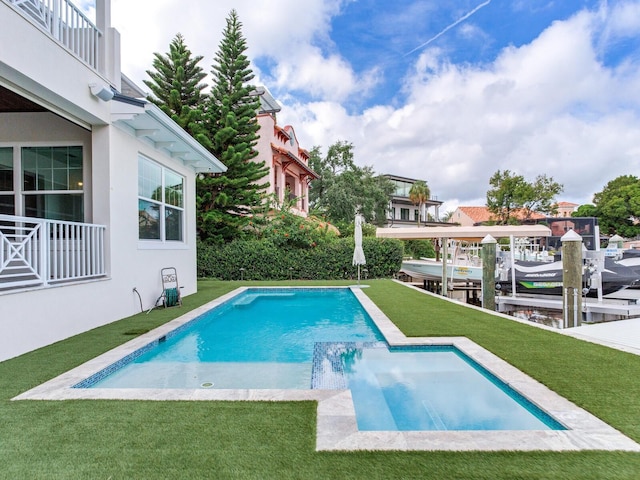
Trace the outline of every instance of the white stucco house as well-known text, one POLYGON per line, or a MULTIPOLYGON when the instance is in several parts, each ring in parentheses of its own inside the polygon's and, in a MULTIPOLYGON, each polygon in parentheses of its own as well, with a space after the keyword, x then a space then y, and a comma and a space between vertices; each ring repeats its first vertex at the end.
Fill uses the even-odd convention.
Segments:
POLYGON ((120 72, 119 33, 111 27, 110 0, 96 0, 96 16, 94 24, 67 0, 0 0, 0 361, 150 308, 162 292, 161 268, 176 267, 183 297, 196 291, 195 178, 198 172, 223 172, 226 167, 154 105, 131 97, 136 90, 120 72))
POLYGON ((387 212, 386 227, 391 228, 395 228, 425 226, 436 226, 442 224, 439 220, 439 209, 443 202, 432 196, 421 206, 414 204, 410 198, 409 193, 414 183, 419 180, 390 174, 382 175, 387 178, 395 187, 392 193, 391 198, 387 212))

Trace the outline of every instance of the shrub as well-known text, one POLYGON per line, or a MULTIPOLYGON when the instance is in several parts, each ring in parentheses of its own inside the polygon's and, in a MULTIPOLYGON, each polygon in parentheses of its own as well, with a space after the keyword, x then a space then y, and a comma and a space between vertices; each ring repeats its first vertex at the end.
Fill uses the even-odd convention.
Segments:
MULTIPOLYGON (((269 240, 239 240, 223 245, 198 244, 198 276, 202 278, 215 278, 225 280, 270 280, 299 279, 314 279, 331 280, 357 278, 357 268, 352 263, 354 246, 352 238, 334 238, 330 240, 325 239, 315 246, 297 247, 288 242, 280 243, 269 240)), ((400 268, 403 254, 403 247, 400 241, 393 239, 382 239, 365 237, 363 241, 363 249, 368 263, 361 268, 363 278, 388 278, 396 274, 400 268)))
POLYGON ((434 246, 433 241, 429 240, 405 240, 404 242, 405 254, 413 257, 414 258, 426 257, 427 258, 435 258, 435 250, 434 246))
POLYGON ((301 248, 312 248, 334 240, 339 234, 338 230, 328 222, 314 217, 304 218, 294 214, 285 208, 273 213, 269 216, 262 218, 255 217, 253 222, 249 222, 249 227, 253 229, 248 233, 256 239, 268 241, 277 246, 301 248))

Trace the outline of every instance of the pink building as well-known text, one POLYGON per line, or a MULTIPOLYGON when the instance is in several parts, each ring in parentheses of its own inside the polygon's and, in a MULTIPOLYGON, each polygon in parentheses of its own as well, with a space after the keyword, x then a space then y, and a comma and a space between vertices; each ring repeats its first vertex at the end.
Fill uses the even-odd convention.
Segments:
POLYGON ((270 173, 260 183, 270 183, 266 190, 267 195, 273 194, 278 205, 282 205, 287 200, 293 201, 292 211, 298 215, 306 217, 309 211, 309 182, 319 177, 308 165, 309 157, 308 151, 300 147, 292 126, 281 127, 277 125, 276 114, 281 108, 265 88, 259 86, 258 91, 262 105, 257 117, 260 128, 258 133, 260 137, 256 147, 258 154, 255 161, 265 161, 270 173))
POLYGON ((554 217, 571 217, 573 213, 579 205, 578 204, 564 201, 560 201, 557 205, 558 205, 558 210, 554 217))

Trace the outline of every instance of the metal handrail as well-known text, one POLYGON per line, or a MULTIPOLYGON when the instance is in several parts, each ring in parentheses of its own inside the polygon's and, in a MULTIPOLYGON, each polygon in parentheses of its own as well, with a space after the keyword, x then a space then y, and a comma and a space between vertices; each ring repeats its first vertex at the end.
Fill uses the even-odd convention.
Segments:
POLYGON ((76 56, 97 71, 99 63, 100 42, 103 34, 97 27, 81 10, 68 0, 0 0, 10 5, 57 41, 76 56))

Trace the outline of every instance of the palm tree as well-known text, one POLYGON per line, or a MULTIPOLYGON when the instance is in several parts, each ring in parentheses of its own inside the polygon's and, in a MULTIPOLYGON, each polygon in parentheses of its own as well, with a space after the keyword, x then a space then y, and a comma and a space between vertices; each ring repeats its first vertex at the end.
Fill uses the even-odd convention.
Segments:
POLYGON ((417 217, 417 221, 418 227, 420 224, 420 219, 422 208, 430 197, 430 190, 426 182, 421 180, 417 180, 419 181, 414 182, 409 192, 409 199, 414 205, 418 205, 419 213, 417 217))
POLYGON ((450 210, 445 213, 440 220, 440 221, 445 222, 447 223, 451 221, 455 212, 454 210, 450 210))

